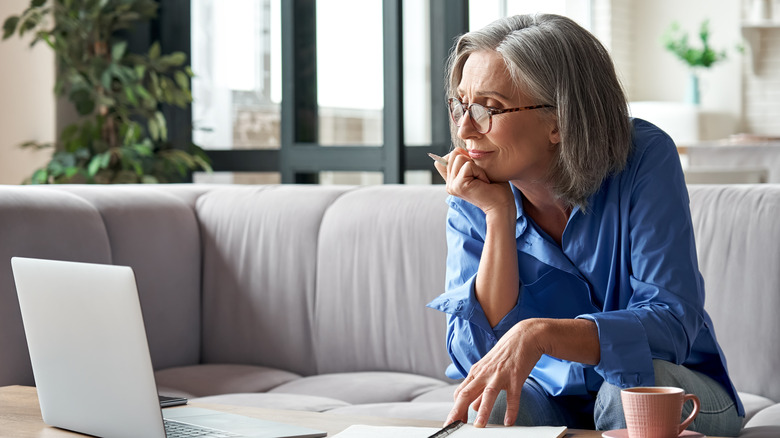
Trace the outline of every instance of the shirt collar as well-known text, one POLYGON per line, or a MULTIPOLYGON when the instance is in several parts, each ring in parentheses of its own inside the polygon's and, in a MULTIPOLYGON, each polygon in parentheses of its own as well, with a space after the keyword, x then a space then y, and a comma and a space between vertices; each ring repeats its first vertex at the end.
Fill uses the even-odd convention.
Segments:
MULTIPOLYGON (((515 199, 517 213, 516 236, 519 250, 532 256, 541 262, 578 276, 580 275, 578 270, 560 247, 546 238, 533 226, 529 222, 529 220, 524 213, 523 204, 523 195, 517 187, 510 183, 511 188, 515 199)), ((579 207, 575 207, 569 217, 567 228, 571 225, 572 219, 579 210, 579 207)))

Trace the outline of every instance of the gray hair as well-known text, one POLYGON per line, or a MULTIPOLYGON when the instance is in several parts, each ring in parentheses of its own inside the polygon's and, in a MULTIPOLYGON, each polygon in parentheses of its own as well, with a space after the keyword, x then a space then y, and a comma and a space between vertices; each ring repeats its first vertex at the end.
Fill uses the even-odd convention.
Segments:
MULTIPOLYGON (((550 169, 548 181, 552 184, 555 195, 571 206, 587 207, 587 198, 598 190, 606 177, 623 169, 632 148, 632 131, 626 99, 608 52, 596 38, 569 18, 550 14, 512 16, 498 20, 480 30, 467 33, 459 38, 448 60, 447 96, 456 96, 464 65, 470 54, 479 51, 495 51, 503 58, 514 84, 538 104, 553 105, 552 109, 541 109, 557 122, 561 141, 557 148, 558 157, 550 169)), ((457 146, 464 146, 453 125, 453 140, 457 146)))

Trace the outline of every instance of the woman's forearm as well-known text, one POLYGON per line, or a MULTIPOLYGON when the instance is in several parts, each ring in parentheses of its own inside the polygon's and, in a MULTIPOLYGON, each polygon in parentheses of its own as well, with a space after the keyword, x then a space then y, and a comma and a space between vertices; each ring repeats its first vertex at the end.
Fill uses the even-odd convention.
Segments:
POLYGON ((478 270, 475 288, 475 294, 491 326, 496 326, 507 313, 515 307, 519 291, 519 278, 517 262, 517 248, 515 235, 516 219, 516 213, 513 208, 505 211, 491 211, 486 214, 487 231, 486 238, 478 270))
POLYGON ((559 359, 591 365, 597 365, 600 360, 600 344, 597 326, 595 322, 585 319, 551 319, 535 318, 521 322, 526 329, 537 338, 537 342, 543 353, 559 359))

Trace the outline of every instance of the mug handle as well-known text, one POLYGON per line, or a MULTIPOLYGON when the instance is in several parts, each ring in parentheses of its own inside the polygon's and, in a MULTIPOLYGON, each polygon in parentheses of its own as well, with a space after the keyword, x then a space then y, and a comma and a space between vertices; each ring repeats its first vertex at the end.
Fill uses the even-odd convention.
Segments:
POLYGON ((679 427, 678 434, 681 434, 693 421, 698 414, 700 409, 700 400, 696 395, 692 394, 685 394, 683 401, 683 405, 686 401, 691 400, 693 404, 693 408, 690 415, 681 423, 679 427))

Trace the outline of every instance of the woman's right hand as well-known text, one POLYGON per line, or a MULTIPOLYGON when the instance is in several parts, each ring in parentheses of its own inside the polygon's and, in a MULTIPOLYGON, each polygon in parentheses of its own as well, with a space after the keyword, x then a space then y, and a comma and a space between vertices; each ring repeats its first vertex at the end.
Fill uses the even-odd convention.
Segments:
MULTIPOLYGON (((448 162, 447 167, 435 161, 434 166, 446 182, 446 188, 448 193, 464 200, 478 207, 487 214, 499 208, 514 207, 514 197, 508 183, 492 183, 489 179, 486 172, 472 160, 464 148, 456 148, 444 157, 448 162)), ((512 211, 513 219, 516 212, 512 211)))

